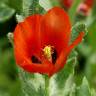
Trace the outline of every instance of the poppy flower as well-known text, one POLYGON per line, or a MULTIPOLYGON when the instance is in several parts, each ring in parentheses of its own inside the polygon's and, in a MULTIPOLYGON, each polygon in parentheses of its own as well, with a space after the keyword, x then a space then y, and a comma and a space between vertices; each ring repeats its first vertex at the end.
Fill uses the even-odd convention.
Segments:
POLYGON ((84 0, 84 2, 80 3, 77 9, 77 13, 80 13, 84 15, 84 16, 88 16, 90 12, 90 10, 92 7, 94 3, 94 0, 84 0))
POLYGON ((74 0, 63 0, 63 5, 64 3, 65 8, 69 9, 71 7, 74 0))
POLYGON ((67 10, 72 6, 74 0, 59 0, 62 6, 67 10))
POLYGON ((93 4, 94 4, 94 0, 84 0, 84 2, 88 7, 92 8, 93 4))
POLYGON ((18 24, 17 25, 14 32, 14 50, 16 62, 19 66, 28 72, 33 73, 37 73, 46 74, 50 76, 59 71, 63 68, 66 63, 67 58, 72 49, 79 43, 80 43, 85 33, 81 32, 75 41, 71 44, 69 44, 71 35, 71 26, 70 22, 69 17, 66 12, 62 9, 58 7, 55 7, 51 9, 44 15, 40 15, 38 14, 27 17, 24 21, 18 24))

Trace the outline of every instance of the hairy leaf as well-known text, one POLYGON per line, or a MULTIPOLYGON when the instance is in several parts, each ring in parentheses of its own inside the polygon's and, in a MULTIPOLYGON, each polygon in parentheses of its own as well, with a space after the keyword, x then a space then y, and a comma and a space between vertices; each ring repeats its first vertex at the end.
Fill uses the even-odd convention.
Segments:
POLYGON ((88 31, 87 32, 87 27, 86 26, 83 22, 79 22, 75 24, 72 28, 71 38, 70 42, 72 42, 77 38, 80 33, 81 32, 85 32, 85 36, 86 35, 88 31))
POLYGON ((81 86, 77 89, 76 96, 91 96, 91 94, 88 82, 86 78, 87 77, 84 77, 82 82, 81 86))
POLYGON ((4 22, 8 20, 8 19, 12 17, 15 12, 15 10, 9 7, 3 3, 1 3, 0 6, 0 22, 4 22))

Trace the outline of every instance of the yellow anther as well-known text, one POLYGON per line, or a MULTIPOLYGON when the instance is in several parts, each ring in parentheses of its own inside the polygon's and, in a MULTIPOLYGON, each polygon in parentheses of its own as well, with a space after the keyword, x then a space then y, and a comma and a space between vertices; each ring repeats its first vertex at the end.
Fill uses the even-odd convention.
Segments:
POLYGON ((44 47, 43 51, 45 56, 48 60, 51 60, 52 54, 52 46, 48 45, 49 46, 44 47))

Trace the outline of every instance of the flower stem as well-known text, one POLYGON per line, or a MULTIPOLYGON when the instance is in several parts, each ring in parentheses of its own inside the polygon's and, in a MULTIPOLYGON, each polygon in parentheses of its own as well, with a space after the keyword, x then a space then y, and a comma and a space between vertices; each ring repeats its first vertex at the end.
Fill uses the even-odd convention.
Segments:
POLYGON ((45 96, 49 96, 49 77, 47 76, 45 76, 45 96))

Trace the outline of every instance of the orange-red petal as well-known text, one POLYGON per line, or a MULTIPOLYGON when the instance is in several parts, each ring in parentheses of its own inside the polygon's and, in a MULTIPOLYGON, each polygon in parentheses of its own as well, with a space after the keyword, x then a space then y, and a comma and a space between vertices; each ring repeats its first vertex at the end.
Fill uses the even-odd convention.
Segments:
POLYGON ((14 48, 16 63, 24 69, 29 72, 36 72, 49 74, 49 72, 53 66, 53 64, 51 67, 50 63, 49 63, 46 61, 42 61, 42 64, 32 63, 31 56, 35 54, 36 54, 38 57, 39 53, 37 55, 37 53, 41 47, 38 47, 40 43, 39 44, 40 39, 39 41, 39 36, 38 31, 36 35, 36 30, 39 30, 39 27, 36 27, 39 21, 39 18, 38 21, 36 18, 40 17, 38 16, 32 16, 34 17, 30 17, 31 19, 27 18, 24 22, 18 24, 16 28, 15 27, 14 36, 14 48), (35 19, 33 19, 34 21, 30 24, 28 21, 28 26, 26 22, 27 19, 32 20, 32 19, 33 18, 35 19), (37 21, 38 22, 34 22, 36 19, 37 21))
POLYGON ((50 45, 57 49, 58 55, 61 51, 61 50, 67 47, 69 42, 71 29, 71 25, 70 22, 69 17, 66 12, 62 9, 58 7, 55 7, 53 8, 46 13, 42 18, 41 25, 41 29, 42 35, 41 33, 42 40, 41 40, 43 48, 45 45, 50 45))
POLYGON ((62 50, 62 51, 59 57, 56 62, 54 70, 53 69, 51 73, 50 76, 62 69, 66 63, 68 55, 69 55, 73 48, 79 44, 82 40, 84 36, 84 32, 81 32, 79 35, 74 41, 68 48, 65 49, 67 50, 62 50))

